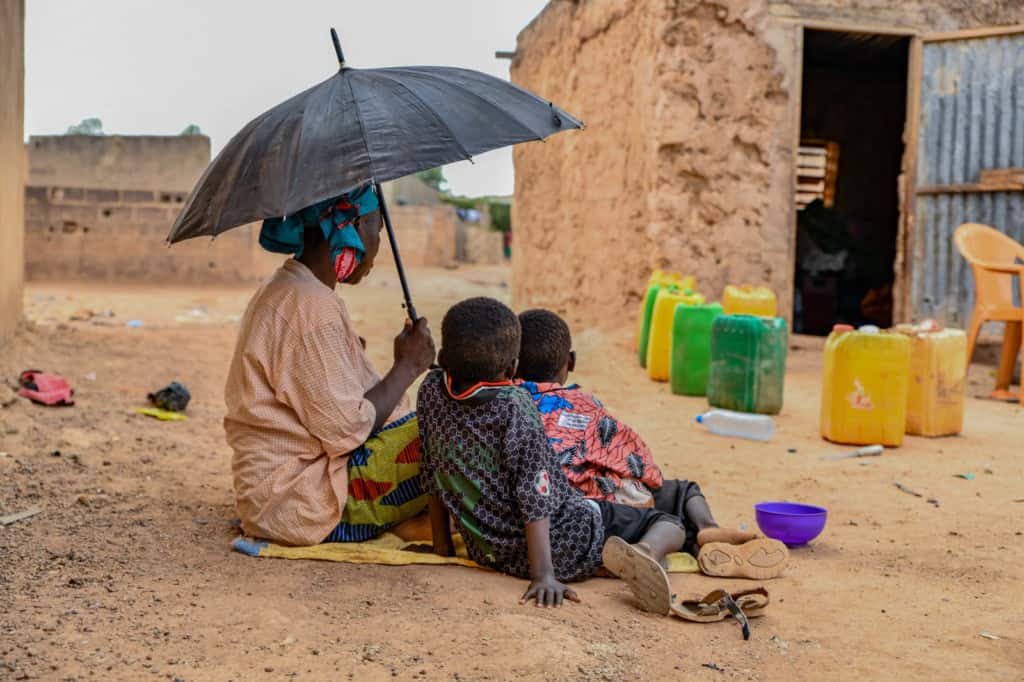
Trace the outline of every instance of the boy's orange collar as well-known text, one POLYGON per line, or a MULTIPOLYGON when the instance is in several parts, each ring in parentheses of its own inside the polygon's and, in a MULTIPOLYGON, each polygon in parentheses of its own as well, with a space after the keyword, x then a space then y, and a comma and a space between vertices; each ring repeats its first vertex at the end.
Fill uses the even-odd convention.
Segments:
POLYGON ((453 391, 451 378, 446 372, 444 376, 446 389, 450 397, 458 401, 466 400, 473 397, 483 390, 515 385, 512 381, 488 382, 479 382, 473 385, 463 392, 457 394, 453 391))

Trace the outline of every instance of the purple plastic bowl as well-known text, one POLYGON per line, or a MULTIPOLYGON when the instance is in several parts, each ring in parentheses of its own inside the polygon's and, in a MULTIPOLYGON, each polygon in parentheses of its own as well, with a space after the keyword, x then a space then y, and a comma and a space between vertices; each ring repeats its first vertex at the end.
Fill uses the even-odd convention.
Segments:
POLYGON ((790 546, 803 545, 816 538, 826 526, 827 510, 818 506, 787 502, 763 502, 755 505, 756 520, 759 527, 766 536, 780 541, 790 546))

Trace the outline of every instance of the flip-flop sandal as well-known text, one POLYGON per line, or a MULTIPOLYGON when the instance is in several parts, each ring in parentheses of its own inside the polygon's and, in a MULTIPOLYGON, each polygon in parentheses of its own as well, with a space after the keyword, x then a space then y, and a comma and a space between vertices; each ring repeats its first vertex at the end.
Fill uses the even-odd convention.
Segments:
POLYGON ((705 623, 721 621, 732 616, 741 625, 744 641, 750 638, 750 629, 748 619, 763 615, 770 601, 767 590, 763 587, 753 589, 729 593, 722 589, 716 590, 699 599, 687 600, 672 604, 672 613, 688 621, 705 623))
POLYGON ((1014 403, 1018 401, 1018 394, 1012 390, 1006 389, 996 389, 986 396, 986 399, 997 401, 1008 402, 1014 403))
POLYGON ((603 550, 603 564, 610 572, 626 582, 640 603, 641 607, 644 611, 666 615, 670 612, 672 601, 671 587, 665 570, 656 560, 618 537, 612 537, 605 544, 603 550))
POLYGON ((764 580, 776 577, 784 570, 788 559, 788 549, 781 541, 767 538, 757 538, 739 545, 721 542, 708 543, 702 546, 698 554, 698 562, 703 574, 719 577, 764 580))

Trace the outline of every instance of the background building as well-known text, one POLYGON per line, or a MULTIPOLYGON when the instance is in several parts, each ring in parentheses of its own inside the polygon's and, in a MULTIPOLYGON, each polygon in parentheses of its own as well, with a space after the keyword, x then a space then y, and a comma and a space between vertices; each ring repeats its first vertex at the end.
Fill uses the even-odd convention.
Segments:
MULTIPOLYGON (((28 179, 24 192, 26 209, 25 267, 28 280, 97 281, 195 284, 258 282, 275 269, 283 257, 265 252, 258 244, 258 226, 252 225, 226 231, 215 239, 196 238, 168 247, 162 245, 195 182, 210 162, 210 140, 205 136, 35 135, 27 143, 28 179)), ((457 217, 455 207, 442 202, 438 192, 412 175, 384 185, 404 262, 411 266, 447 266, 457 262, 497 262, 501 257, 501 235, 475 227, 467 229, 457 217), (456 243, 469 245, 462 253, 456 243)), ((390 248, 384 245, 380 254, 383 262, 390 261, 390 248)))
POLYGON ((845 312, 880 321, 932 315, 962 325, 973 304, 970 270, 953 248, 952 231, 963 221, 987 222, 1019 239, 1024 238, 1024 186, 986 185, 981 171, 1024 167, 1024 35, 1020 26, 991 29, 1024 21, 1021 3, 974 3, 961 1, 813 0, 770 2, 763 0, 553 0, 519 36, 511 73, 514 81, 559 103, 586 123, 586 132, 554 136, 544 144, 516 147, 514 295, 519 305, 547 304, 595 323, 633 313, 651 268, 672 268, 696 275, 701 292, 716 298, 726 283, 765 283, 777 291, 782 312, 789 316, 797 288, 801 316, 817 325, 845 312), (817 198, 809 211, 798 210, 817 198))

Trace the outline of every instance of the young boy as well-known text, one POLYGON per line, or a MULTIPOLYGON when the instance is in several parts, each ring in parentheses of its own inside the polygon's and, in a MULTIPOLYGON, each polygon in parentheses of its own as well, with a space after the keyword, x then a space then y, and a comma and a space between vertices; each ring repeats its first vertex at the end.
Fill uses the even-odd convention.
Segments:
POLYGON ((569 481, 588 498, 652 507, 680 519, 687 532, 686 551, 697 556, 700 567, 705 574, 730 577, 771 578, 779 574, 785 566, 789 550, 779 541, 760 538, 753 532, 719 528, 697 483, 684 480, 664 480, 646 444, 634 430, 613 418, 598 399, 575 385, 565 385, 570 372, 574 371, 576 358, 568 325, 556 313, 536 308, 519 314, 522 336, 517 375, 520 385, 528 391, 536 404, 557 457, 569 481))
POLYGON ((530 394, 513 384, 520 347, 520 324, 514 313, 502 303, 489 298, 473 298, 452 306, 442 322, 442 345, 438 358, 441 369, 429 373, 420 388, 417 403, 422 444, 421 481, 430 498, 430 514, 435 552, 451 555, 449 514, 463 538, 473 561, 531 582, 521 601, 534 599, 537 606, 560 606, 564 599, 579 601, 575 592, 563 583, 592 575, 600 564, 626 581, 646 611, 668 614, 672 595, 661 562, 668 553, 680 550, 687 536, 680 518, 654 509, 640 509, 608 502, 587 500, 569 484, 555 456, 530 394))

